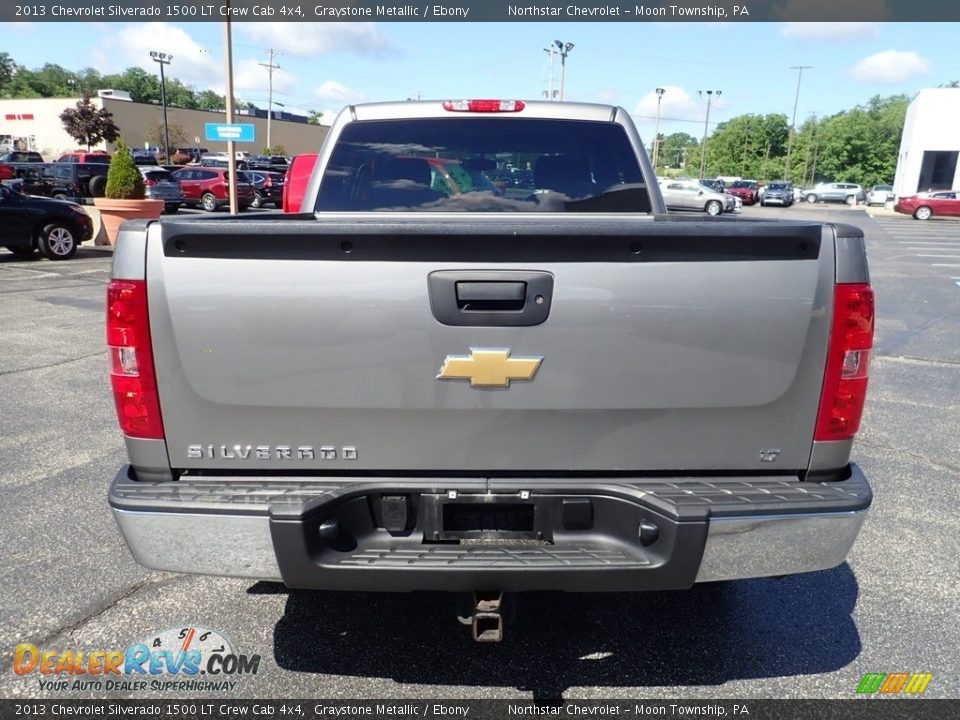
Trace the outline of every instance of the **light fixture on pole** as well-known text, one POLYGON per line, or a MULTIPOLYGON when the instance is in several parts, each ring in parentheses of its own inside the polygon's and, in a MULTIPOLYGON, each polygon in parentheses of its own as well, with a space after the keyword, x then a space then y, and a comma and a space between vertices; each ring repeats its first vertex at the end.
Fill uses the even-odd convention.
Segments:
POLYGON ((701 149, 701 159, 699 176, 702 180, 705 174, 706 164, 707 135, 712 97, 715 95, 718 97, 722 94, 722 90, 708 90, 706 91, 698 91, 698 95, 701 99, 705 93, 707 96, 707 105, 701 149))
POLYGON ((169 164, 169 138, 167 112, 167 108, 165 96, 165 81, 164 66, 172 62, 173 56, 166 53, 154 51, 149 52, 152 59, 160 65, 161 88, 161 100, 163 116, 164 132, 164 161, 169 164))
POLYGON ((564 99, 565 77, 565 60, 570 51, 574 48, 574 44, 569 42, 565 43, 559 40, 555 40, 554 43, 559 50, 559 54, 561 58, 561 69, 560 92, 559 98, 562 102, 564 99))
POLYGON ((654 172, 656 173, 658 165, 659 147, 660 143, 659 138, 659 128, 661 113, 661 106, 662 98, 665 93, 665 89, 658 87, 655 91, 658 97, 657 106, 656 125, 653 149, 653 160, 654 172))
POLYGON ((273 107, 272 92, 272 81, 273 71, 281 68, 273 63, 274 56, 281 54, 273 49, 268 49, 269 59, 268 63, 257 63, 261 66, 267 68, 268 72, 268 103, 267 126, 267 144, 268 154, 272 154, 271 133, 272 107, 273 107))
POLYGON ((789 180, 789 173, 791 161, 791 156, 792 146, 795 129, 796 116, 803 70, 808 69, 812 69, 812 66, 791 66, 790 69, 798 69, 798 79, 792 118, 788 136, 788 143, 785 163, 784 178, 789 180))

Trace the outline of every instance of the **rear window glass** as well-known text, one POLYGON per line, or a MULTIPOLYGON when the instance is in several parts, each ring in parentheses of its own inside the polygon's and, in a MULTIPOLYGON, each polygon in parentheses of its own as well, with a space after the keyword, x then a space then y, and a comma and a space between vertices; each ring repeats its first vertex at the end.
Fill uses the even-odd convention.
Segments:
POLYGON ((155 171, 151 171, 144 173, 145 178, 157 182, 174 182, 175 178, 171 172, 163 170, 157 170, 155 171))
POLYGON ((622 126, 613 123, 509 117, 488 117, 463 117, 357 122, 346 125, 324 174, 316 206, 317 211, 394 211, 649 212, 650 204, 637 158, 622 126))
POLYGON ((92 155, 87 155, 85 160, 87 163, 98 164, 104 164, 109 165, 111 161, 110 156, 106 155, 92 155))

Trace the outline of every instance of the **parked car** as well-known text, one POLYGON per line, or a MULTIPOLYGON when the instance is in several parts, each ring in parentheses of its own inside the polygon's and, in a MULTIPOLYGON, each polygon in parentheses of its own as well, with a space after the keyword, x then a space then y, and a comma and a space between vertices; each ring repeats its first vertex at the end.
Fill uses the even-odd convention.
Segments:
POLYGON ((784 181, 775 181, 768 184, 765 188, 760 201, 761 206, 772 205, 778 205, 786 207, 791 206, 794 202, 794 191, 791 183, 784 181))
POLYGON ((144 181, 146 198, 164 200, 164 211, 168 213, 176 213, 183 204, 184 198, 180 184, 170 171, 160 167, 138 166, 144 181))
POLYGON ((714 216, 734 211, 736 207, 734 196, 718 192, 696 180, 666 180, 659 186, 668 210, 691 210, 702 211, 714 216))
POLYGON ((285 183, 282 202, 282 210, 286 213, 296 213, 300 212, 302 202, 308 182, 316 163, 318 156, 317 152, 295 156, 291 161, 285 176, 285 183))
POLYGON ((207 148, 193 147, 177 147, 171 155, 185 155, 190 157, 192 162, 198 162, 203 156, 209 152, 207 148))
POLYGON ((159 166, 159 162, 156 155, 145 152, 134 152, 132 154, 134 161, 137 166, 159 166))
MULTIPOLYGON (((213 167, 225 169, 228 168, 228 158, 224 153, 222 157, 208 155, 202 158, 198 164, 200 167, 213 167)), ((235 163, 236 169, 244 171, 249 169, 248 164, 242 160, 236 160, 235 163)))
POLYGON ((80 202, 86 199, 104 196, 109 165, 96 162, 91 163, 55 162, 39 166, 40 173, 38 178, 25 178, 25 191, 31 194, 48 196, 56 199, 80 202))
MULTIPOLYGON (((183 196, 183 205, 190 207, 201 207, 208 212, 212 212, 229 203, 229 196, 227 170, 222 168, 206 167, 186 167, 171 174, 180 184, 183 196)), ((237 188, 237 199, 239 209, 243 210, 250 206, 254 199, 254 186, 238 177, 237 188)))
POLYGON ((43 158, 39 153, 31 151, 11 151, 0 155, 0 163, 41 163, 45 162, 43 158))
POLYGON ((251 203, 250 208, 261 208, 266 204, 271 204, 275 207, 281 207, 285 183, 285 177, 284 173, 261 170, 249 170, 244 173, 254 187, 254 199, 251 203))
POLYGON ((86 163, 110 165, 111 156, 105 151, 81 151, 77 150, 61 154, 54 162, 59 163, 86 163))
POLYGON ((745 205, 750 205, 754 204, 760 200, 760 195, 758 183, 753 180, 739 180, 734 182, 726 189, 726 193, 739 197, 745 205))
POLYGON ((702 179, 698 182, 716 192, 722 193, 726 192, 726 186, 723 180, 717 178, 713 179, 702 179))
POLYGON ((287 160, 284 156, 253 156, 246 161, 250 170, 266 170, 283 173, 287 170, 289 164, 287 160))
POLYGON ((850 183, 820 183, 810 190, 806 191, 805 199, 807 203, 828 202, 844 202, 849 205, 853 205, 864 202, 867 197, 861 185, 850 183))
POLYGON ((866 202, 867 206, 878 205, 883 205, 887 202, 895 199, 892 185, 884 184, 879 185, 874 185, 871 190, 867 193, 866 202))
POLYGON ((77 204, 53 199, 26 195, 7 185, 0 185, 0 243, 16 255, 23 258, 32 257, 37 249, 50 260, 64 260, 73 257, 80 243, 90 240, 93 235, 93 224, 89 215, 77 204))
POLYGON ((954 191, 935 191, 928 193, 920 193, 915 195, 900 197, 896 202, 894 210, 899 213, 908 214, 919 220, 928 220, 935 215, 950 216, 960 216, 960 192, 954 191))

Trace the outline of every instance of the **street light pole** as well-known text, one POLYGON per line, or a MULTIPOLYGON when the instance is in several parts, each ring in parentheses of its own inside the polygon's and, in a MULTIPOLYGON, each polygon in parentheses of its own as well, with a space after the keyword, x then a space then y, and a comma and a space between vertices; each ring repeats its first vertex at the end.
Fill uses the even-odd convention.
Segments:
POLYGON ((273 104, 272 97, 272 79, 273 71, 281 67, 273 63, 274 56, 281 54, 271 48, 268 50, 269 54, 269 59, 268 63, 259 63, 259 65, 268 69, 268 105, 267 128, 267 141, 268 155, 272 154, 271 131, 272 108, 273 104))
MULTIPOLYGON (((234 124, 234 99, 232 51, 232 30, 229 13, 224 23, 225 68, 226 82, 226 124, 234 124)), ((238 211, 237 192, 236 184, 237 178, 235 144, 234 140, 227 140, 228 168, 229 206, 231 215, 236 215, 238 211)), ((226 4, 228 13, 230 9, 230 0, 227 0, 226 4)))
POLYGON ((789 174, 791 159, 792 146, 795 129, 796 116, 803 70, 808 69, 812 69, 812 66, 804 66, 792 66, 788 69, 798 69, 798 79, 792 117, 791 124, 788 136, 788 144, 785 162, 784 179, 789 181, 789 174))
POLYGON ((164 65, 172 63, 173 56, 162 52, 150 51, 151 58, 160 65, 161 89, 161 100, 163 116, 164 130, 164 154, 165 162, 169 164, 169 134, 168 129, 167 106, 165 96, 165 84, 164 65))
POLYGON ((548 53, 550 57, 547 96, 548 101, 553 101, 554 99, 553 81, 554 63, 555 49, 551 46, 543 48, 544 52, 548 53))
POLYGON ((656 173, 658 165, 659 147, 659 128, 661 113, 661 106, 662 98, 665 93, 665 89, 658 87, 655 91, 658 98, 654 143, 653 150, 653 163, 654 173, 656 173))
POLYGON ((699 176, 702 180, 705 174, 706 164, 707 135, 712 97, 715 93, 718 97, 722 94, 722 90, 709 90, 705 91, 698 91, 698 96, 702 98, 704 92, 708 97, 701 149, 701 159, 699 176))
POLYGON ((565 60, 570 51, 574 48, 574 44, 569 42, 564 43, 559 40, 555 40, 554 43, 559 50, 561 61, 560 99, 562 102, 564 99, 565 77, 565 60))

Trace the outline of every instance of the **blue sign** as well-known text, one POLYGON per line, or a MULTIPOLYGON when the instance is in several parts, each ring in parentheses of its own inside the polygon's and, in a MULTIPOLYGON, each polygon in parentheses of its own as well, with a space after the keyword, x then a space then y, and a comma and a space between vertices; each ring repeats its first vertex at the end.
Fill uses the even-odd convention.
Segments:
POLYGON ((255 124, 239 123, 230 124, 226 123, 205 123, 205 139, 208 141, 215 141, 226 142, 230 141, 251 143, 255 142, 255 124))

